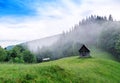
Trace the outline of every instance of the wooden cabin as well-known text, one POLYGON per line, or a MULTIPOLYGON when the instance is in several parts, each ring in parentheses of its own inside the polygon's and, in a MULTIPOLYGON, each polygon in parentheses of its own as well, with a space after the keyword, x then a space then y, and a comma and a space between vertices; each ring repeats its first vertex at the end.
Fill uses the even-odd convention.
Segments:
POLYGON ((79 50, 80 57, 90 57, 90 50, 84 45, 82 45, 82 46, 79 50))

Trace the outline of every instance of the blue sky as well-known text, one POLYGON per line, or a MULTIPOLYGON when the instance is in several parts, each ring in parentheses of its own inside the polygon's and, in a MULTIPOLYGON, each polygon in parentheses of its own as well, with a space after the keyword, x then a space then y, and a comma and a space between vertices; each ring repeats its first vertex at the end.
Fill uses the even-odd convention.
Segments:
MULTIPOLYGON (((44 10, 49 9, 50 6, 58 8, 59 7, 63 8, 63 7, 67 9, 68 8, 64 6, 66 5, 60 0, 0 0, 0 17, 8 16, 11 17, 16 18, 28 16, 37 16, 38 14, 38 13, 37 9, 40 8, 38 9, 44 10)), ((75 5, 80 5, 81 0, 70 0, 71 2, 77 4, 75 5)), ((42 17, 42 14, 41 14, 42 12, 43 11, 39 11, 39 12, 39 17, 41 15, 41 16, 42 17)))
POLYGON ((33 8, 31 7, 29 6, 31 5, 26 5, 27 3, 31 3, 30 0, 28 0, 28 2, 23 1, 25 0, 0 0, 0 16, 19 16, 30 15, 34 15, 35 13, 33 12, 35 12, 33 8))
POLYGON ((107 15, 112 14, 115 20, 120 20, 120 1, 118 0, 0 0, 0 41, 3 40, 17 40, 21 41, 22 40, 27 41, 31 40, 38 39, 49 36, 61 33, 64 31, 68 31, 74 24, 80 23, 78 22, 87 16, 89 16, 92 14, 96 15, 100 15, 105 16, 103 15, 109 16, 107 15))
POLYGON ((0 0, 0 15, 1 17, 8 16, 17 16, 15 17, 19 16, 17 17, 21 16, 19 17, 26 16, 33 16, 37 15, 37 9, 36 11, 37 7, 38 7, 42 9, 48 6, 46 5, 49 4, 54 4, 52 3, 57 4, 58 4, 60 3, 56 1, 58 0, 0 0))

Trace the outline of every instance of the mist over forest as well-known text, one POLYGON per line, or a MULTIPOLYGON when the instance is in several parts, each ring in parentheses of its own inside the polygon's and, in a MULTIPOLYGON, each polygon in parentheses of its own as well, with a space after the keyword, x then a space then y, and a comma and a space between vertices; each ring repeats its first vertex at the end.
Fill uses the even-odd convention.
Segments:
POLYGON ((107 16, 109 17, 103 16, 92 15, 88 17, 87 17, 81 21, 77 24, 74 25, 74 27, 70 27, 72 28, 68 31, 58 35, 51 37, 39 40, 31 41, 32 42, 27 42, 23 44, 22 45, 26 48, 27 48, 32 52, 34 53, 37 58, 38 62, 41 62, 43 58, 50 58, 52 60, 58 59, 63 57, 74 56, 79 54, 78 51, 83 44, 85 44, 88 48, 93 46, 99 48, 103 49, 112 53, 115 54, 115 57, 120 57, 118 56, 120 48, 118 44, 120 44, 120 22, 118 21, 113 20, 112 15, 107 16), (115 46, 118 45, 117 47, 115 46))

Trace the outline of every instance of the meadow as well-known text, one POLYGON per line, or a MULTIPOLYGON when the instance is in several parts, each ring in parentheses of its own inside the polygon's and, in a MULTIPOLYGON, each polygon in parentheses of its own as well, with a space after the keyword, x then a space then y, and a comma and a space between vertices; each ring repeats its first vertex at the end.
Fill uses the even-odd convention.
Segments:
POLYGON ((26 64, 4 63, 0 63, 0 83, 120 83, 120 78, 119 80, 120 74, 120 63, 116 61, 112 57, 109 53, 103 52, 100 50, 96 50, 91 53, 92 57, 90 58, 79 58, 79 56, 69 57, 53 61, 46 62, 34 64, 26 64), (100 57, 101 55, 101 59, 100 57))

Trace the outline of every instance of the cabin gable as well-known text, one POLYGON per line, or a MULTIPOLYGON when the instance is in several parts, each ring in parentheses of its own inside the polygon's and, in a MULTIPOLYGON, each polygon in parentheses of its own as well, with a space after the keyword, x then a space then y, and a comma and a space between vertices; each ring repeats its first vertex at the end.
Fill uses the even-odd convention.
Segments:
POLYGON ((84 45, 82 45, 82 46, 79 50, 80 57, 90 57, 90 50, 84 45))

